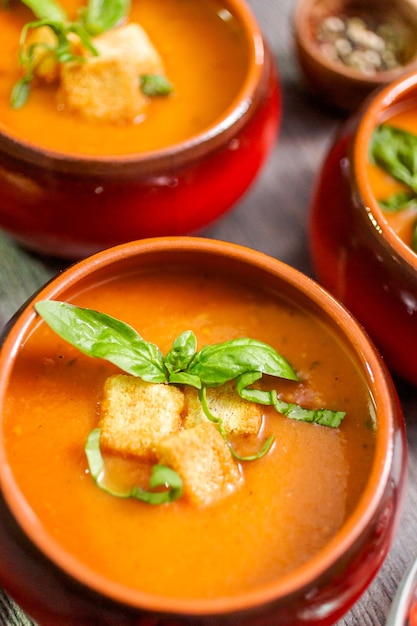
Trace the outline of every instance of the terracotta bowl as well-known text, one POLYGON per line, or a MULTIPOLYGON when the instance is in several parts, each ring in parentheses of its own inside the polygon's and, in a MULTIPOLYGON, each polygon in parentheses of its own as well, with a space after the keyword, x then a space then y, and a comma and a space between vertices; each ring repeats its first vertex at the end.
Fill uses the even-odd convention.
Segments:
POLYGON ((296 54, 307 85, 316 96, 329 105, 343 112, 348 112, 358 107, 367 95, 378 87, 385 85, 417 67, 417 47, 416 43, 417 21, 417 7, 411 0, 298 0, 293 17, 293 26, 296 54), (318 32, 323 21, 330 16, 348 16, 359 17, 367 21, 387 24, 398 31, 396 40, 401 42, 401 46, 396 55, 401 64, 392 68, 385 64, 380 71, 366 73, 357 69, 353 63, 349 66, 334 57, 334 49, 326 52, 329 48, 318 41, 318 32))
POLYGON ((372 133, 377 125, 410 101, 410 107, 417 94, 417 74, 413 73, 382 89, 342 126, 325 160, 318 176, 311 206, 310 225, 311 250, 317 276, 320 282, 345 304, 370 333, 392 370, 412 383, 417 385, 417 362, 415 358, 417 346, 417 256, 390 226, 373 193, 367 171, 368 154, 372 133))
MULTIPOLYGON (((368 398, 363 418, 373 422, 373 451, 368 468, 364 471, 363 454, 354 446, 349 472, 358 471, 363 481, 362 491, 336 531, 320 549, 297 566, 280 575, 268 573, 274 558, 260 580, 254 581, 242 592, 217 594, 213 597, 168 597, 127 588, 108 579, 72 557, 41 523, 18 484, 4 436, 0 437, 0 469, 1 489, 0 512, 0 584, 42 626, 63 623, 69 626, 105 623, 109 625, 217 625, 272 626, 278 624, 331 626, 354 604, 378 572, 390 548, 401 513, 406 476, 407 452, 403 417, 392 381, 380 357, 362 328, 340 304, 317 284, 294 269, 261 253, 232 244, 200 238, 174 237, 143 240, 114 247, 81 261, 65 271, 40 290, 13 318, 4 333, 0 359, 0 421, 3 434, 6 421, 16 419, 10 409, 9 387, 26 342, 48 330, 33 308, 38 300, 66 300, 96 307, 97 287, 104 293, 110 289, 107 313, 123 315, 124 303, 133 296, 126 289, 126 278, 153 271, 159 277, 172 270, 183 272, 184 277, 192 270, 203 274, 205 280, 219 277, 230 284, 230 291, 253 289, 263 298, 276 297, 288 307, 290 319, 314 318, 318 332, 326 334, 330 342, 330 351, 339 350, 368 398), (113 296, 118 288, 122 299, 113 296)), ((237 336, 253 322, 254 300, 243 296, 237 309, 245 312, 245 320, 229 318, 226 324, 229 333, 237 336)), ((274 325, 275 341, 285 346, 293 345, 294 357, 300 363, 302 344, 306 356, 311 339, 299 330, 294 337, 284 335, 274 325)), ((31 356, 52 372, 67 360, 61 345, 56 359, 42 349, 42 340, 31 356)), ((201 280, 198 289, 200 302, 195 318, 209 330, 211 315, 219 315, 219 308, 205 300, 201 280)), ((167 313, 163 304, 161 309, 147 314, 153 328, 158 329, 167 313)), ((143 550, 143 529, 137 528, 137 540, 131 544, 132 553, 143 550)), ((85 516, 78 507, 75 513, 76 525, 85 525, 85 516)), ((183 315, 188 315, 189 306, 181 301, 178 306, 183 315)), ((39 421, 39 408, 31 402, 35 423, 39 421)), ((92 388, 88 375, 80 381, 83 388, 92 388)), ((333 388, 338 386, 338 374, 331 371, 333 388)), ((90 358, 88 367, 100 368, 100 362, 90 358)), ((18 414, 12 436, 20 435, 18 414)), ((45 494, 40 500, 48 500, 46 484, 38 481, 45 494)), ((197 524, 195 532, 200 537, 208 535, 197 524)), ((69 498, 66 484, 62 486, 62 499, 69 498)), ((55 448, 52 453, 60 458, 67 453, 55 448)), ((141 290, 134 295, 140 312, 141 290)), ((315 506, 312 502, 308 512, 303 506, 303 520, 315 506)), ((238 540, 234 526, 230 547, 238 540)), ((70 358, 65 367, 73 367, 77 359, 70 358)), ((70 403, 77 402, 78 394, 75 390, 70 403)), ((222 572, 222 581, 229 580, 228 572, 222 572)), ((328 428, 305 423, 306 428, 328 428)), ((18 401, 27 402, 24 391, 18 401)), ((174 559, 171 565, 174 569, 180 564, 174 559)), ((31 435, 41 432, 37 426, 31 435)), ((76 411, 74 425, 80 417, 76 411)), ((323 357, 323 344, 318 359, 323 357)), ((267 312, 263 304, 261 316, 267 312)))
POLYGON ((104 157, 79 154, 71 155, 34 145, 15 135, 4 124, 0 123, 0 227, 24 246, 41 254, 73 259, 78 259, 109 246, 144 237, 187 234, 202 228, 218 218, 233 206, 250 186, 275 143, 281 112, 281 94, 275 64, 254 16, 243 0, 224 0, 224 11, 234 15, 246 37, 248 52, 247 68, 239 90, 220 116, 200 132, 179 143, 150 151, 126 155, 112 154, 104 157))

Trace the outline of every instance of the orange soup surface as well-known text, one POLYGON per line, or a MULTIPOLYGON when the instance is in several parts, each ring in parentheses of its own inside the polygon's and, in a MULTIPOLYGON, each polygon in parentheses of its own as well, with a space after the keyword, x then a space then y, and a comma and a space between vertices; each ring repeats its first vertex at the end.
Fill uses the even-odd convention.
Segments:
POLYGON ((198 347, 239 337, 252 337, 270 344, 291 363, 302 382, 270 381, 283 399, 311 407, 347 411, 340 429, 294 421, 265 407, 263 431, 246 442, 246 454, 260 447, 261 441, 273 433, 276 442, 266 456, 256 461, 241 463, 244 484, 222 500, 201 508, 181 499, 159 506, 112 497, 98 488, 89 474, 83 446, 90 431, 98 425, 104 380, 119 370, 105 361, 88 358, 54 334, 45 323, 37 323, 17 357, 10 381, 2 434, 11 470, 30 509, 48 535, 90 570, 130 589, 176 598, 206 598, 238 595, 292 571, 321 550, 341 527, 359 501, 372 465, 375 440, 370 395, 349 354, 322 322, 275 295, 214 275, 192 273, 177 275, 174 270, 164 274, 142 273, 127 275, 77 294, 71 301, 107 313, 134 326, 146 340, 156 343, 165 354, 180 333, 190 328, 197 335, 198 347))
MULTIPOLYGON (((367 166, 367 174, 371 189, 377 201, 386 200, 391 196, 403 191, 410 191, 407 186, 376 165, 368 161, 367 166)), ((413 205, 397 212, 391 212, 383 210, 384 217, 389 225, 396 234, 409 246, 411 245, 413 234, 417 221, 417 202, 413 205)), ((404 130, 417 136, 417 100, 412 100, 397 106, 388 112, 382 123, 404 130)))
MULTIPOLYGON (((153 150, 178 143, 209 127, 229 106, 243 83, 248 64, 248 46, 242 30, 235 17, 217 0, 133 0, 128 20, 140 24, 146 31, 162 59, 167 77, 175 88, 169 96, 152 98, 145 111, 144 118, 134 123, 117 124, 88 121, 59 108, 55 87, 34 87, 26 104, 16 111, 10 107, 10 95, 13 86, 21 76, 18 65, 18 47, 21 30, 25 23, 34 20, 33 14, 20 2, 10 3, 10 9, 0 9, 0 127, 20 139, 58 152, 91 155, 129 154, 153 150)), ((59 3, 65 8, 70 19, 76 19, 78 7, 86 5, 78 0, 63 0, 59 3)))

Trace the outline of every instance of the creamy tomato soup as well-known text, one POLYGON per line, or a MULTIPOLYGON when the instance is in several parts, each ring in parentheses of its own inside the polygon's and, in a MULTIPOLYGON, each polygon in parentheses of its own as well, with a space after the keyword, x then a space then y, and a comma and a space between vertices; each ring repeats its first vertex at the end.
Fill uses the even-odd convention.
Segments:
MULTIPOLYGON (((242 30, 234 16, 218 0, 133 0, 129 20, 140 24, 146 31, 162 58, 167 76, 174 87, 173 93, 166 97, 153 98, 147 107, 143 118, 132 124, 92 123, 61 109, 57 104, 55 87, 37 87, 32 89, 28 102, 21 109, 13 110, 10 105, 10 92, 20 76, 18 64, 18 46, 21 29, 26 22, 35 20, 33 14, 20 2, 10 3, 10 9, 0 9, 0 128, 20 139, 58 152, 103 155, 126 154, 152 150, 180 142, 210 126, 228 107, 242 85, 246 71, 249 51, 242 30)), ((78 8, 86 3, 74 0, 62 0, 61 4, 71 19, 75 19, 78 8)))
MULTIPOLYGON (((268 380, 285 400, 314 408, 324 407, 347 412, 339 429, 293 421, 266 407, 260 441, 273 433, 276 442, 263 458, 241 464, 243 485, 221 501, 200 508, 181 499, 162 506, 151 506, 135 500, 120 500, 98 489, 87 470, 84 446, 87 435, 98 424, 104 380, 118 369, 104 361, 87 357, 54 334, 45 323, 37 323, 19 354, 10 381, 2 435, 9 465, 29 507, 48 534, 85 567, 127 588, 175 598, 205 598, 236 595, 290 572, 321 550, 340 528, 360 499, 372 463, 375 439, 371 400, 366 385, 347 352, 321 321, 270 293, 214 275, 175 271, 131 274, 88 289, 72 298, 73 303, 105 312, 134 326, 147 341, 155 342, 165 354, 179 334, 189 328, 195 332, 199 346, 240 337, 252 337, 270 344, 290 362, 302 381, 268 380)), ((239 450, 247 453, 260 445, 252 435, 239 450)))
MULTIPOLYGON (((378 201, 385 200, 397 193, 410 190, 407 186, 373 163, 367 162, 367 174, 370 186, 373 193, 378 201)), ((417 221, 417 202, 414 205, 401 210, 394 212, 383 211, 384 217, 390 226, 394 231, 406 244, 410 246, 417 221)), ((383 123, 404 130, 417 136, 417 100, 410 100, 388 110, 384 118, 383 123)))

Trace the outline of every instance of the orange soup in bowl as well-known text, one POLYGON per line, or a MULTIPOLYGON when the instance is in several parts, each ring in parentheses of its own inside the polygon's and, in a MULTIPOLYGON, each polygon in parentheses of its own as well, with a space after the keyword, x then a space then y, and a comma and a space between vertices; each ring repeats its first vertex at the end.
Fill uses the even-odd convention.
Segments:
POLYGON ((374 131, 371 142, 370 153, 370 158, 367 164, 367 174, 371 191, 378 202, 387 223, 401 240, 417 253, 417 168, 415 164, 415 155, 417 151, 417 100, 409 99, 386 110, 380 124, 374 131))
MULTIPOLYGON (((99 311, 128 323, 166 355, 179 335, 188 329, 194 331, 199 348, 248 336, 273 347, 291 363, 298 380, 267 377, 258 382, 261 389, 276 389, 279 399, 314 410, 345 411, 343 422, 336 428, 285 417, 271 406, 261 406, 261 426, 256 434, 232 437, 233 446, 241 457, 250 457, 271 435, 275 438, 267 454, 252 460, 233 460, 239 474, 238 485, 219 500, 197 505, 184 496, 156 507, 134 499, 117 498, 98 488, 88 467, 84 447, 88 435, 100 422, 103 410, 103 390, 107 379, 121 371, 106 360, 90 358, 56 334, 37 317, 19 351, 9 380, 2 427, 5 458, 23 506, 35 529, 36 541, 55 546, 58 561, 97 581, 107 580, 120 591, 181 600, 238 596, 286 575, 309 560, 327 545, 354 511, 364 490, 374 458, 376 428, 369 388, 345 347, 319 316, 280 296, 235 277, 223 277, 219 271, 196 271, 173 266, 163 271, 131 271, 97 284, 85 284, 82 290, 67 295, 71 303, 99 311)), ((122 455, 118 460, 120 473, 136 472, 133 459, 122 455)))
MULTIPOLYGON (((133 0, 127 19, 127 24, 138 24, 144 29, 159 57, 173 90, 166 97, 149 97, 143 112, 130 122, 105 119, 94 123, 73 111, 61 97, 56 83, 34 79, 29 96, 25 104, 16 110, 10 104, 12 89, 21 76, 22 70, 19 66, 19 40, 24 24, 35 20, 34 16, 21 2, 13 2, 6 8, 0 9, 0 39, 2 43, 2 53, 0 61, 0 128, 15 137, 48 150, 69 154, 100 155, 130 154, 158 149, 184 141, 212 125, 219 117, 223 116, 242 87, 250 60, 248 39, 241 24, 231 12, 217 0, 197 0, 193 2, 186 0, 133 0)), ((76 20, 77 12, 87 3, 77 0, 62 0, 61 4, 69 19, 76 20)))

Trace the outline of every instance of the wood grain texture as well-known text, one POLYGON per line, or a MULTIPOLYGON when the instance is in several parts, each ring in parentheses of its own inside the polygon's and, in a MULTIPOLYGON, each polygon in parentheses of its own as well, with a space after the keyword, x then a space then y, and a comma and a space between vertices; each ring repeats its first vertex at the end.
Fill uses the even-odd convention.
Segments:
MULTIPOLYGON (((308 207, 315 175, 342 119, 313 99, 305 89, 293 52, 291 17, 296 0, 249 0, 274 53, 279 69, 283 93, 283 117, 275 148, 260 176, 247 194, 225 218, 198 234, 245 245, 262 251, 287 263, 312 276, 308 247, 308 207)), ((417 483, 417 400, 415 390, 401 381, 395 380, 407 421, 410 458, 408 489, 404 514, 393 546, 380 573, 359 601, 337 626, 383 626, 394 594, 401 577, 417 551, 416 539, 417 483)), ((62 262, 34 256, 19 247, 5 235, 0 232, 0 329, 22 304, 41 286, 65 266, 62 262)), ((0 591, 0 626, 28 626, 32 624, 6 595, 0 591)))

